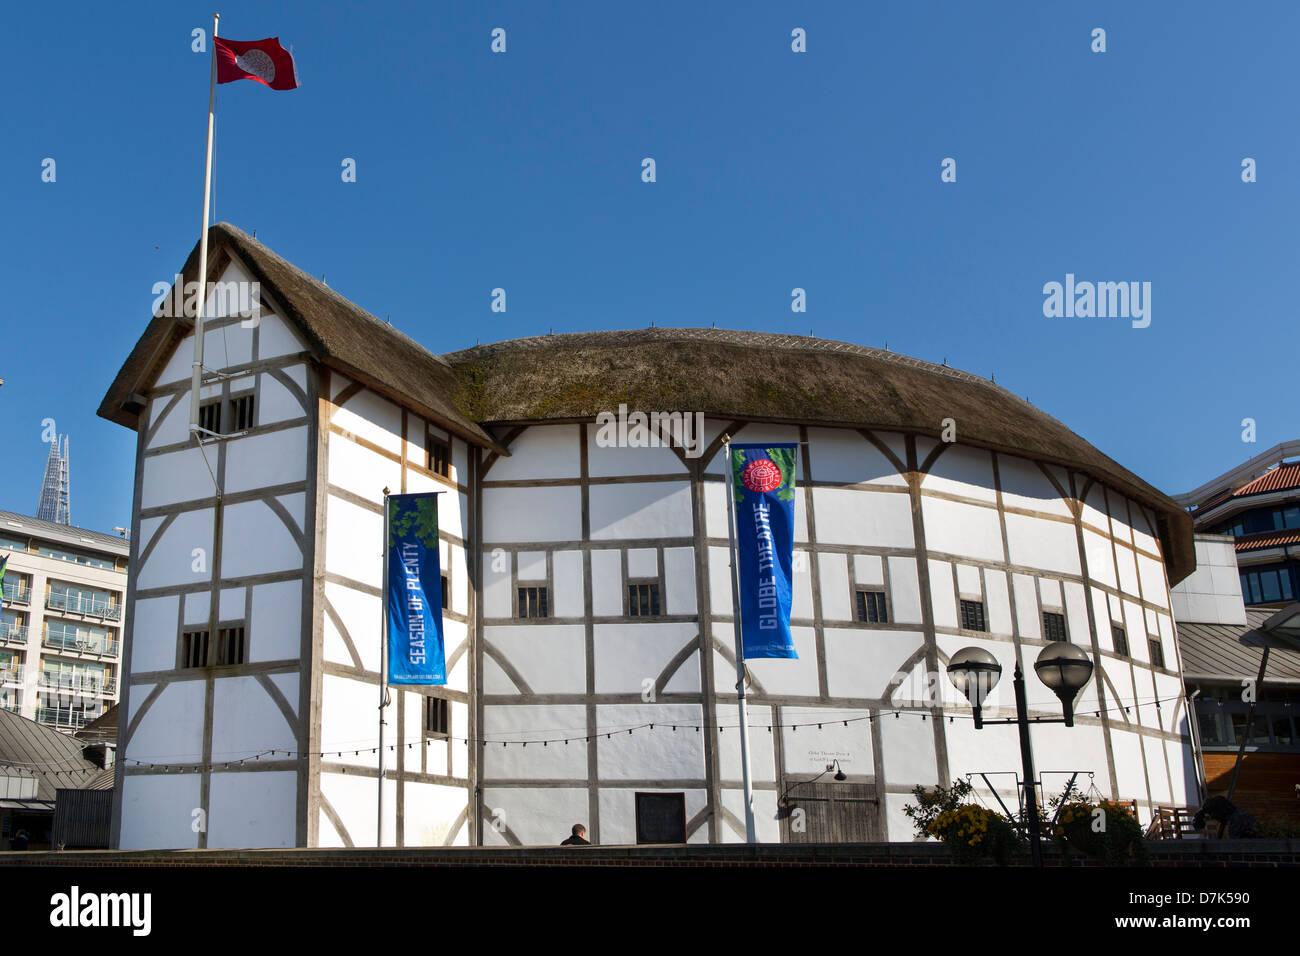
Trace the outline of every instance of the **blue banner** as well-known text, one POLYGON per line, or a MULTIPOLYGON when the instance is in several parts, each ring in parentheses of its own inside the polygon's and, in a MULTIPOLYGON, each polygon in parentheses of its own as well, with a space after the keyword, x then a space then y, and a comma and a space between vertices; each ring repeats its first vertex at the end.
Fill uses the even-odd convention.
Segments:
POLYGON ((744 658, 797 658, 790 631, 796 454, 798 446, 792 443, 758 444, 732 444, 730 465, 735 505, 738 574, 743 635, 744 658))
POLYGON ((446 683, 437 505, 438 492, 417 494, 389 495, 388 502, 387 579, 388 683, 399 684, 442 685, 446 683))

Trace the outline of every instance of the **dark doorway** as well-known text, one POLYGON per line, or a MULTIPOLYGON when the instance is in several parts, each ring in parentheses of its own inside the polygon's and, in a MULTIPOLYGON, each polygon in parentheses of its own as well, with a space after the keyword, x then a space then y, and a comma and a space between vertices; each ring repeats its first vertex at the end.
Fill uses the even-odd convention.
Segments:
POLYGON ((685 793, 636 793, 636 839, 639 844, 686 843, 685 793))

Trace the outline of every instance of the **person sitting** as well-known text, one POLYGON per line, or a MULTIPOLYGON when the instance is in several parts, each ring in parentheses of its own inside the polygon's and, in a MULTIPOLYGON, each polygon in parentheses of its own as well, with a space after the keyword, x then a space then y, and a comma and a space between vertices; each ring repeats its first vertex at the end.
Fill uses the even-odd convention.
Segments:
POLYGON ((1207 838, 1238 839, 1257 837, 1259 833, 1259 824, 1250 813, 1227 800, 1225 796, 1217 795, 1208 799, 1193 818, 1193 828, 1197 830, 1205 830, 1207 838))

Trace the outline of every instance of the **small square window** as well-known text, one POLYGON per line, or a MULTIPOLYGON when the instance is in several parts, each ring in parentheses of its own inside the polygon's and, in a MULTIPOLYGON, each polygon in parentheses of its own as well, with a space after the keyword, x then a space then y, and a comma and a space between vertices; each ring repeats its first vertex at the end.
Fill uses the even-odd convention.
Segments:
POLYGON ((986 631, 985 614, 983 601, 975 601, 961 600, 960 604, 961 618, 961 628, 978 631, 986 631))
POLYGON ((1149 644, 1151 659, 1151 663, 1156 667, 1161 668, 1165 668, 1165 663, 1161 641, 1157 638, 1149 638, 1149 644))
POLYGON ((439 440, 430 435, 427 439, 427 469, 435 474, 445 477, 450 477, 450 460, 451 456, 449 444, 439 440))
POLYGON ((199 427, 210 433, 220 433, 221 399, 201 403, 199 411, 199 427))
POLYGON ((254 394, 249 393, 231 399, 229 421, 225 433, 229 434, 244 431, 252 428, 254 423, 254 394))
POLYGON ((243 624, 219 628, 217 654, 215 663, 219 666, 232 666, 246 663, 246 631, 243 624))
POLYGON ((634 583, 629 586, 629 612, 631 616, 658 616, 660 612, 660 600, 659 585, 655 583, 634 583))
POLYGON ((1065 618, 1063 614, 1054 612, 1043 612, 1043 629, 1044 639, 1051 642, 1060 641, 1068 641, 1065 618))
POLYGON ((209 635, 208 630, 193 630, 184 632, 181 639, 180 656, 180 668, 198 668, 207 666, 209 635))
POLYGON ((1112 624, 1112 635, 1113 645, 1115 653, 1125 657, 1129 656, 1129 648, 1124 628, 1116 624, 1112 624))
POLYGON ((442 697, 425 697, 424 722, 424 730, 425 736, 446 738, 450 733, 450 702, 442 697))
POLYGON ((543 618, 548 617, 547 587, 542 586, 538 587, 522 587, 518 589, 517 618, 543 618))
POLYGON ((884 591, 860 589, 856 591, 856 614, 858 622, 873 623, 888 623, 886 596, 884 591))

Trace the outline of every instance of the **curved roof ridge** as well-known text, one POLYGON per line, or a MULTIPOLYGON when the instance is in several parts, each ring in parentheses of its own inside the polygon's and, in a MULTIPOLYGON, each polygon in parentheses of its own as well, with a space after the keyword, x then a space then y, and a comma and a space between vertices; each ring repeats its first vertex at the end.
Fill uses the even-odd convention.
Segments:
POLYGON ((508 339, 446 353, 442 357, 452 364, 513 350, 548 347, 580 346, 598 343, 618 344, 620 339, 630 344, 648 341, 701 340, 743 345, 763 345, 788 351, 838 352, 869 356, 903 366, 947 376, 964 382, 984 384, 1014 395, 991 380, 951 366, 935 364, 900 353, 839 340, 785 333, 694 327, 656 327, 646 329, 602 330, 561 333, 508 339))

